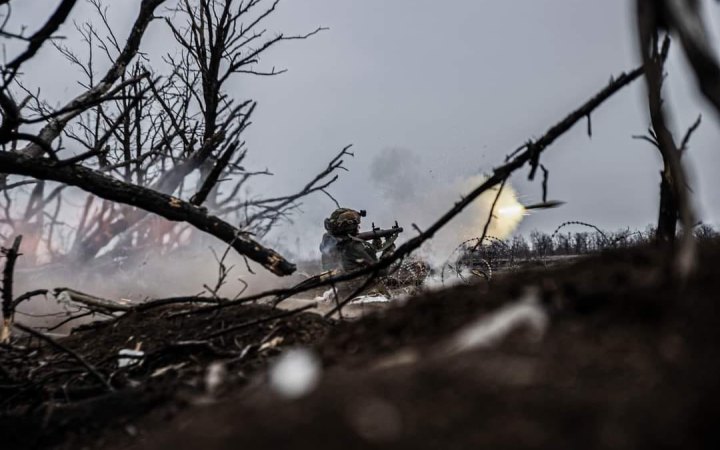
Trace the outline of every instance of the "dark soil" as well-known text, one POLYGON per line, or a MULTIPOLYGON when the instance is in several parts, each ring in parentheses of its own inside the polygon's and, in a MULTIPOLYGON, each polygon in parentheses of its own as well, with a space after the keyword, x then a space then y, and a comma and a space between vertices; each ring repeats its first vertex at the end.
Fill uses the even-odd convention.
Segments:
POLYGON ((108 392, 65 355, 46 347, 32 354, 15 349, 0 349, 0 385, 24 377, 30 381, 20 387, 0 386, 0 440, 2 449, 43 447, 70 448, 224 449, 247 448, 349 449, 362 448, 414 449, 517 448, 718 448, 716 424, 720 416, 720 267, 720 243, 704 243, 697 273, 683 286, 673 283, 666 270, 666 254, 651 248, 599 255, 567 265, 499 276, 491 284, 461 286, 413 298, 407 303, 349 322, 329 322, 311 313, 268 321, 209 339, 210 333, 278 314, 266 306, 232 307, 215 313, 185 314, 191 307, 162 309, 125 317, 114 324, 81 330, 62 341, 111 379, 115 392, 108 392), (445 349, 460 328, 522 297, 527 287, 536 287, 551 321, 540 342, 519 329, 495 346, 450 354, 445 349), (267 363, 283 349, 298 345, 312 346, 323 360, 324 372, 319 386, 305 398, 284 400, 265 383, 267 363), (120 348, 134 348, 139 341, 147 355, 142 365, 118 371, 115 358, 120 348), (204 380, 209 363, 224 361, 228 374, 219 392, 208 394, 204 380), (158 369, 175 367, 153 377, 158 369))

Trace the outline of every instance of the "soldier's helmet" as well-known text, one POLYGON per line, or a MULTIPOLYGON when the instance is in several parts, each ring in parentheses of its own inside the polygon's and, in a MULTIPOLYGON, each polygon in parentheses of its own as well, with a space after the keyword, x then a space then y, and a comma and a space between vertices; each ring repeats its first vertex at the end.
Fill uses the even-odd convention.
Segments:
POLYGON ((326 230, 333 235, 338 235, 351 234, 357 232, 359 228, 360 221, 363 211, 358 211, 347 208, 339 208, 334 211, 329 218, 325 219, 324 224, 326 230))

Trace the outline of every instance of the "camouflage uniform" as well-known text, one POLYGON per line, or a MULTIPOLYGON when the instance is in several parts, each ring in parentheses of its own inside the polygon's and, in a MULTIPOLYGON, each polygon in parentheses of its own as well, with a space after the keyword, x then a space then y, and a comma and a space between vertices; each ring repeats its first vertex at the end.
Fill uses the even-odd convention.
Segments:
POLYGON ((340 266, 344 272, 350 272, 376 263, 378 260, 376 253, 378 249, 360 239, 349 236, 338 241, 336 246, 340 259, 340 266))
MULTIPOLYGON (((379 261, 376 253, 383 249, 379 240, 371 244, 353 236, 359 232, 361 212, 345 208, 340 208, 333 212, 329 218, 325 220, 325 227, 327 231, 324 235, 320 246, 323 270, 335 270, 343 272, 351 272, 371 265, 379 261)), ((364 281, 363 277, 345 283, 337 289, 340 296, 348 295, 361 286, 364 281)), ((376 290, 385 291, 381 286, 374 285, 369 287, 364 291, 376 290)))

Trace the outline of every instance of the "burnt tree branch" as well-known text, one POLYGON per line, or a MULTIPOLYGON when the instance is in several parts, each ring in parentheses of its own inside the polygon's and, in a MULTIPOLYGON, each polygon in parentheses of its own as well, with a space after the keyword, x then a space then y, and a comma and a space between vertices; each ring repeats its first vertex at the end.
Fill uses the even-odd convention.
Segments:
POLYGON ((81 166, 64 166, 45 158, 33 158, 12 152, 0 152, 0 165, 5 173, 32 177, 37 179, 50 180, 77 187, 104 199, 137 207, 161 216, 171 221, 186 222, 198 229, 214 236, 233 247, 236 251, 256 262, 277 275, 287 275, 294 272, 295 266, 273 250, 265 247, 247 236, 243 231, 215 216, 209 215, 205 209, 175 197, 146 188, 124 182, 101 173, 81 166))

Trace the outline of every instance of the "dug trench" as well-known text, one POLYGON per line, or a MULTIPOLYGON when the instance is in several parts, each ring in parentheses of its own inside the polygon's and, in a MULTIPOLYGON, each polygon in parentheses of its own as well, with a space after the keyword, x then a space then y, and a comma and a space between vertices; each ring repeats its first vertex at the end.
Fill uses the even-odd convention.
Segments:
POLYGON ((563 265, 508 274, 492 281, 432 291, 352 321, 331 321, 309 311, 272 320, 279 313, 268 306, 251 305, 199 313, 191 306, 176 306, 128 315, 114 322, 83 328, 59 341, 108 378, 111 392, 63 351, 44 346, 36 350, 4 347, 0 352, 1 389, 0 448, 206 449, 265 448, 330 449, 599 448, 718 448, 717 420, 720 416, 720 313, 717 301, 720 288, 720 242, 702 244, 697 271, 682 286, 672 282, 665 269, 667 254, 654 248, 605 253, 563 265), (320 359, 323 371, 315 388, 299 398, 284 398, 268 382, 268 369, 288 348, 309 347, 320 359), (145 355, 141 363, 117 369, 117 352, 124 348, 141 348, 145 355), (208 372, 220 361, 223 375, 212 388, 208 386, 208 372))

